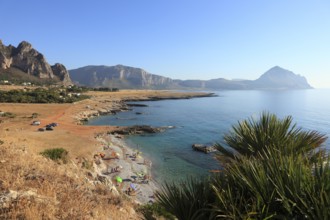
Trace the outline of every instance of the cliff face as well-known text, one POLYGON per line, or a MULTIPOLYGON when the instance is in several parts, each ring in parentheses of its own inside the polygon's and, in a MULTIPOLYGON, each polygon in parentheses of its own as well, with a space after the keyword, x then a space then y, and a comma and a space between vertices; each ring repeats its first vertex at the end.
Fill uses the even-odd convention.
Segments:
POLYGON ((55 64, 54 66, 50 66, 43 55, 33 48, 31 44, 25 41, 20 43, 17 48, 11 45, 7 46, 3 45, 0 40, 0 68, 3 70, 8 70, 11 68, 16 68, 29 75, 35 76, 40 79, 48 79, 56 81, 59 81, 65 85, 71 84, 71 80, 68 72, 65 67, 61 64, 55 64))
POLYGON ((142 69, 138 68, 129 67, 121 65, 114 66, 88 66, 73 70, 70 70, 70 75, 73 81, 79 84, 87 86, 96 87, 105 87, 130 88, 147 88, 151 89, 168 88, 173 85, 173 80, 169 78, 151 74, 142 69))

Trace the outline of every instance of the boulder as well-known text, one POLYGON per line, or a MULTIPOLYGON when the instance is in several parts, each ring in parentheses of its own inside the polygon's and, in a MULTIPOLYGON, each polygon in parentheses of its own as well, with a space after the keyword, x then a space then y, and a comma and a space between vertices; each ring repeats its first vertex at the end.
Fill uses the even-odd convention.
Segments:
POLYGON ((207 153, 209 153, 217 151, 217 150, 214 145, 209 146, 201 144, 193 144, 192 146, 193 150, 202 152, 207 153))

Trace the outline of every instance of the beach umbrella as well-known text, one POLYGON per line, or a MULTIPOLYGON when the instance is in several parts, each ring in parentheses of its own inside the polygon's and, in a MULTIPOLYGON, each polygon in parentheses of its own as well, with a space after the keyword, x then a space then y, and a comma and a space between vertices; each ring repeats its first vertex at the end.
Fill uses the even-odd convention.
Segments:
POLYGON ((116 179, 117 182, 120 183, 123 181, 121 177, 117 176, 116 179))
POLYGON ((132 183, 131 182, 130 187, 135 191, 136 190, 136 186, 132 183))

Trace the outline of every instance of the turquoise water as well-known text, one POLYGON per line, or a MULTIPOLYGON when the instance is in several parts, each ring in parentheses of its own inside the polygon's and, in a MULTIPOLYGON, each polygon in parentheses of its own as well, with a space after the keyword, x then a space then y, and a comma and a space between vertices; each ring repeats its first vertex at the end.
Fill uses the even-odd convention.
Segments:
MULTIPOLYGON (((191 145, 195 143, 209 144, 217 142, 222 143, 223 135, 231 130, 231 126, 241 120, 251 117, 259 117, 262 111, 266 111, 277 114, 280 118, 291 114, 298 126, 308 130, 316 130, 328 136, 330 135, 330 104, 329 102, 330 90, 314 89, 316 90, 252 91, 221 91, 217 92, 218 97, 202 98, 198 98, 186 100, 170 100, 146 102, 138 102, 149 106, 147 107, 134 107, 132 111, 120 113, 116 115, 104 116, 93 119, 88 123, 91 125, 131 125, 174 126, 174 128, 158 134, 139 136, 130 136, 127 140, 132 147, 137 148, 143 152, 144 156, 152 160, 153 164, 154 177, 159 182, 166 180, 176 180, 192 175, 206 175, 210 169, 218 169, 219 165, 214 158, 214 154, 206 154, 193 151, 191 145), (140 112, 144 114, 137 115, 136 112, 140 112)), ((330 149, 330 143, 328 140, 326 146, 330 149)))

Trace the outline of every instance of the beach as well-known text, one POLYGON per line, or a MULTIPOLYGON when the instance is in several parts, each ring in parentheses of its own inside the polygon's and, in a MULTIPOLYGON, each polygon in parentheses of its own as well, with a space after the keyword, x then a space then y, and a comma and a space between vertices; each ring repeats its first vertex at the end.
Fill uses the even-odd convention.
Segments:
POLYGON ((138 202, 138 203, 143 204, 154 201, 154 191, 158 188, 151 175, 151 170, 152 166, 150 161, 146 160, 141 154, 141 152, 129 148, 123 140, 112 135, 105 135, 107 136, 97 138, 101 144, 98 152, 94 154, 95 164, 95 169, 98 175, 106 178, 113 183, 119 193, 138 202), (121 181, 119 183, 117 178, 121 181))
POLYGON ((109 135, 109 133, 123 129, 117 126, 93 126, 83 125, 82 121, 85 121, 92 117, 97 117, 103 114, 112 114, 115 112, 129 110, 125 104, 127 100, 131 101, 169 99, 173 98, 178 99, 183 98, 204 97, 206 93, 180 92, 141 90, 124 90, 117 92, 88 92, 90 98, 82 101, 70 104, 27 104, 5 103, 1 104, 0 111, 12 113, 14 116, 10 118, 1 118, 0 129, 0 138, 7 146, 15 148, 20 148, 31 154, 38 154, 46 149, 55 148, 63 148, 67 150, 72 162, 78 167, 82 167, 82 171, 92 180, 97 179, 101 180, 114 189, 114 193, 118 193, 137 202, 142 204, 154 201, 153 193, 157 188, 157 184, 153 181, 151 173, 152 166, 148 160, 146 160, 140 152, 135 151, 127 146, 123 136, 113 135, 109 135), (58 125, 51 131, 37 131, 41 128, 50 123, 57 123, 58 125), (90 162, 94 168, 87 172, 83 167, 90 162), (41 125, 32 125, 32 121, 39 121, 41 125), (32 115, 37 115, 37 117, 32 117, 32 115))

